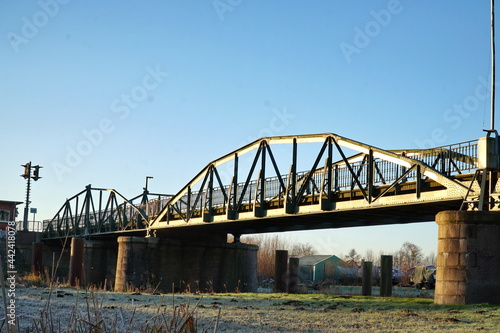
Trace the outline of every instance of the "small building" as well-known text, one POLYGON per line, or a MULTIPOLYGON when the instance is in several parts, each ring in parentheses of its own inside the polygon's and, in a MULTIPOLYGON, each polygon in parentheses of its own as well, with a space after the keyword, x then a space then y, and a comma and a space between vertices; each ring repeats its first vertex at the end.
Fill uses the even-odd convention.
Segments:
POLYGON ((17 205, 23 204, 23 202, 12 201, 0 200, 0 230, 5 230, 8 223, 8 222, 15 221, 16 217, 18 216, 17 205))
POLYGON ((329 279, 333 280, 339 277, 342 271, 344 271, 346 265, 344 261, 334 255, 309 255, 307 256, 303 256, 299 258, 299 277, 300 281, 307 281, 320 282, 329 279))

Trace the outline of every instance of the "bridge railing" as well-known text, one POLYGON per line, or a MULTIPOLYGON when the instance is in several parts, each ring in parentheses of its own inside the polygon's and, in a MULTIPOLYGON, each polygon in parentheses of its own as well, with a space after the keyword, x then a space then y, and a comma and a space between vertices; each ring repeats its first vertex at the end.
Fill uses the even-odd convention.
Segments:
POLYGON ((459 174, 472 172, 477 169, 478 145, 478 139, 451 145, 428 149, 406 151, 406 156, 421 161, 447 176, 459 175, 459 174))

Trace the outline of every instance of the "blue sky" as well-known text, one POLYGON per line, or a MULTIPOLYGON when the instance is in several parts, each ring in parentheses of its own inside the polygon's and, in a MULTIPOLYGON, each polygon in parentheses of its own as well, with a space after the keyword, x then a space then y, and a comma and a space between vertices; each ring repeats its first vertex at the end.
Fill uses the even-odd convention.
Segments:
MULTIPOLYGON (((436 146, 477 139, 489 125, 489 97, 487 88, 490 72, 489 1, 334 0, 313 2, 221 0, 197 1, 78 1, 58 0, 24 1, 0 0, 0 30, 1 148, 4 156, 0 165, 0 199, 25 201, 25 183, 20 165, 29 161, 44 166, 41 172, 42 179, 32 185, 32 207, 38 207, 38 219, 51 218, 67 198, 82 190, 88 184, 98 187, 115 188, 129 198, 140 193, 146 176, 153 176, 148 188, 154 192, 175 193, 209 162, 261 136, 331 132, 385 149, 436 146)), ((394 252, 407 240, 422 247, 426 253, 436 250, 437 228, 433 222, 409 226, 362 228, 289 234, 290 238, 310 242, 322 252, 345 253, 350 249, 394 252)))

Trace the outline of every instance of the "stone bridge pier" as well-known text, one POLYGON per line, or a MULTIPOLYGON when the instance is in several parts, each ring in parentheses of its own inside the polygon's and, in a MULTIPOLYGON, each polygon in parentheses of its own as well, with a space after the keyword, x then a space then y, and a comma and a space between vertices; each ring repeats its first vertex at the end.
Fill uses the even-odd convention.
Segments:
POLYGON ((222 235, 217 241, 210 241, 179 239, 134 237, 124 236, 118 238, 118 251, 115 284, 115 291, 123 291, 138 287, 148 287, 169 292, 173 287, 175 291, 230 292, 238 291, 247 292, 255 292, 257 288, 257 246, 248 244, 226 242, 226 235, 222 235))
POLYGON ((257 256, 258 246, 240 243, 227 243, 227 235, 198 235, 190 233, 190 237, 164 238, 125 236, 114 239, 86 240, 82 238, 74 238, 58 245, 52 244, 32 243, 32 272, 41 273, 54 271, 61 282, 68 279, 72 286, 92 286, 103 287, 107 290, 113 289, 118 292, 139 289, 147 289, 166 292, 200 291, 205 292, 257 292, 257 256), (58 265, 55 270, 53 265, 58 265))
POLYGON ((500 212, 482 211, 444 211, 436 214, 436 222, 438 226, 438 246, 437 279, 435 293, 435 304, 464 304, 483 303, 500 304, 500 212))

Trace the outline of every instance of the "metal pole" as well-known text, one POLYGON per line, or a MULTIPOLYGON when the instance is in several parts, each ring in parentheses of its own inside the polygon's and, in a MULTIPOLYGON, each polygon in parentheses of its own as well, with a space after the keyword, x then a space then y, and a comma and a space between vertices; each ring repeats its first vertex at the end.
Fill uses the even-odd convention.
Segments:
POLYGON ((298 293, 299 281, 299 258, 290 258, 289 260, 288 273, 288 293, 294 294, 298 293))
POLYGON ((493 132, 495 131, 495 94, 495 37, 494 14, 494 0, 491 0, 491 53, 492 51, 491 60, 492 67, 491 90, 491 110, 490 127, 490 131, 493 132))
POLYGON ((392 296, 392 267, 393 257, 390 255, 381 255, 381 269, 380 292, 380 297, 388 297, 392 296))
POLYGON ((30 192, 31 170, 31 165, 29 168, 29 174, 28 172, 29 177, 27 179, 27 186, 26 201, 24 210, 23 227, 23 231, 28 231, 28 224, 29 208, 30 200, 29 202, 30 192))
POLYGON ((151 176, 146 176, 146 181, 144 190, 144 194, 143 201, 145 198, 145 206, 146 210, 145 212, 148 219, 149 221, 149 208, 148 201, 149 201, 147 196, 148 194, 148 180, 154 178, 151 176))
POLYGON ((372 294, 372 262, 367 261, 363 263, 363 269, 362 274, 363 272, 362 279, 362 296, 371 296, 372 294))
POLYGON ((275 250, 275 270, 274 289, 274 293, 283 293, 287 292, 287 280, 288 258, 288 250, 275 250))
POLYGON ((145 190, 147 191, 148 189, 148 180, 154 178, 151 176, 146 176, 145 190))

